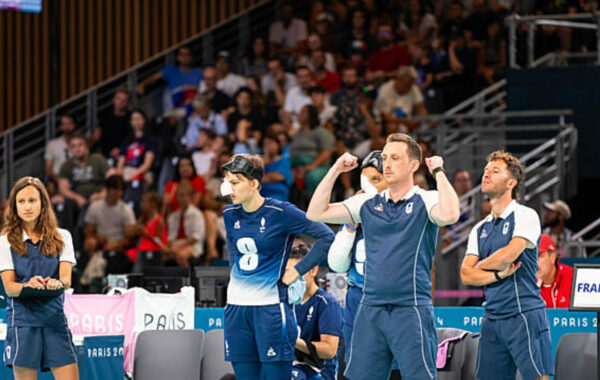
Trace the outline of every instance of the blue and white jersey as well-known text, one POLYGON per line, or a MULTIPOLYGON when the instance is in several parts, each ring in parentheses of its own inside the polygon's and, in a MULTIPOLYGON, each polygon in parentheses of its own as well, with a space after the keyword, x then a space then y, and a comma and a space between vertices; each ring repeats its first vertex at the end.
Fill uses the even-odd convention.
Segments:
POLYGON ((375 195, 359 194, 343 201, 355 224, 362 223, 365 245, 366 258, 363 302, 372 305, 380 305, 391 304, 401 306, 418 306, 431 305, 431 268, 437 240, 438 227, 431 217, 430 211, 438 202, 438 191, 426 191, 415 185, 402 200, 395 202, 389 197, 389 189, 375 195))
MULTIPOLYGON (((300 330, 300 338, 307 342, 313 342, 320 341, 320 335, 324 334, 342 337, 342 324, 343 320, 341 307, 331 294, 319 288, 315 294, 308 300, 305 303, 295 306, 296 319, 300 330)), ((337 356, 333 359, 324 360, 325 367, 321 371, 322 378, 326 380, 335 380, 337 372, 338 360, 337 356)), ((318 373, 307 365, 299 365, 308 378, 312 378, 318 373)))
POLYGON ((310 252, 296 265, 296 269, 302 275, 319 263, 325 258, 329 247, 334 238, 334 233, 324 224, 310 221, 306 218, 305 213, 290 203, 266 198, 263 205, 257 210, 251 213, 245 212, 241 205, 230 205, 224 208, 223 214, 227 235, 227 245, 230 269, 227 303, 233 305, 245 305, 249 306, 270 305, 287 302, 287 288, 280 280, 285 270, 288 257, 295 237, 301 234, 309 235, 316 240, 310 252))
POLYGON ((541 233, 540 220, 536 211, 528 207, 519 204, 513 200, 506 208, 502 215, 496 218, 491 214, 474 226, 469 236, 466 254, 478 256, 480 260, 486 259, 498 250, 508 245, 512 238, 519 237, 526 239, 528 243, 526 248, 516 261, 522 263, 520 267, 513 275, 484 287, 485 294, 484 317, 491 319, 497 319, 510 317, 526 311, 545 307, 545 303, 540 295, 540 291, 536 284, 539 242, 541 233))
MULTIPOLYGON (((59 263, 65 261, 76 265, 71 234, 66 229, 58 229, 64 243, 63 249, 58 257, 45 256, 41 250, 42 246, 42 240, 35 244, 24 231, 23 236, 27 249, 27 255, 22 256, 14 252, 8 241, 7 235, 0 235, 0 272, 8 270, 14 270, 16 283, 25 283, 35 276, 47 277, 59 279, 59 263)), ((60 327, 68 325, 63 309, 64 295, 53 298, 8 298, 6 313, 8 327, 60 327)))
POLYGON ((356 286, 362 289, 364 285, 364 273, 365 268, 366 256, 365 240, 362 231, 361 227, 357 234, 352 254, 352 262, 350 268, 348 272, 348 281, 349 285, 356 286))

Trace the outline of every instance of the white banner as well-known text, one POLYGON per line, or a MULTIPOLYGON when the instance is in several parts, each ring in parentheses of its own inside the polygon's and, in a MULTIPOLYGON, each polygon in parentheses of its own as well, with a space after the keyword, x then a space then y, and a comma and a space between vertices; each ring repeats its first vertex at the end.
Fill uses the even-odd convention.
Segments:
POLYGON ((576 283, 574 284, 571 304, 573 308, 587 308, 600 310, 600 267, 580 267, 576 269, 574 276, 576 283))

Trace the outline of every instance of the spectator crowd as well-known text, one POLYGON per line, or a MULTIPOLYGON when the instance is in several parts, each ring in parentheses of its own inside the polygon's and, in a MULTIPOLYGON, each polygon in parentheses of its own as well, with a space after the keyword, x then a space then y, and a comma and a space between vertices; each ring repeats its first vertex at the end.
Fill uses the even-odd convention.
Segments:
MULTIPOLYGON (((161 81, 166 84, 163 113, 150 119, 142 109, 131 109, 131 89, 117 88, 110 108, 98 115, 98 124, 87 137, 79 132, 75 118, 67 113, 59 117, 60 137, 48 143, 45 158, 46 183, 61 226, 73 231, 82 286, 91 286, 108 273, 127 273, 146 251, 161 251, 164 262, 179 266, 210 265, 226 258, 222 211, 227 202, 219 192, 223 176, 221 166, 237 153, 262 154, 266 163, 261 195, 291 202, 304 209, 313 191, 336 158, 347 151, 362 159, 371 151, 383 147, 387 134, 400 131, 417 136, 426 157, 434 154, 416 116, 442 112, 503 77, 507 62, 507 32, 502 19, 517 8, 516 2, 509 0, 432 1, 424 0, 379 1, 373 0, 313 1, 306 19, 299 18, 292 2, 283 2, 266 35, 250 36, 246 51, 218 51, 212 63, 197 67, 191 48, 181 47, 176 54, 176 65, 166 67, 142 80, 134 90, 141 96, 161 81)), ((543 27, 535 49, 585 49, 586 39, 551 27, 543 27)), ((557 203, 550 205, 549 234, 566 240, 564 207, 557 203)), ((584 2, 537 2, 537 12, 571 12, 585 6, 584 2)), ((339 200, 353 194, 360 181, 358 175, 344 175, 334 192, 339 200)), ((453 180, 460 195, 472 188, 468 171, 458 171, 453 180)), ((424 166, 417 174, 416 183, 428 190, 435 184, 424 166)), ((559 252, 564 243, 556 241, 559 252)))

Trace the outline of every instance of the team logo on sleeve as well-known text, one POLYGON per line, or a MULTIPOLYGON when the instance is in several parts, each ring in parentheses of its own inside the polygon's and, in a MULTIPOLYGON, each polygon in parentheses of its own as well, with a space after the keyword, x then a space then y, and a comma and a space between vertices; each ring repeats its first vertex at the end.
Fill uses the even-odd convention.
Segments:
POLYGON ((507 221, 503 226, 502 233, 504 235, 506 235, 508 232, 508 230, 510 226, 510 222, 507 221))
POLYGON ((234 225, 234 229, 240 229, 240 222, 241 221, 237 220, 234 225))
POLYGON ((408 203, 405 210, 406 210, 406 214, 411 214, 413 210, 413 206, 414 202, 409 202, 411 203, 408 203))
POLYGON ((11 358, 11 346, 9 345, 7 346, 6 347, 5 352, 5 356, 7 360, 10 360, 11 358))
POLYGON ((378 205, 374 207, 374 209, 381 212, 383 211, 383 207, 382 203, 379 203, 378 205))
POLYGON ((264 216, 261 220, 261 225, 259 229, 260 233, 264 233, 265 231, 265 224, 266 222, 264 216))
POLYGON ((269 346, 267 354, 268 357, 272 357, 277 356, 277 354, 273 348, 269 346))

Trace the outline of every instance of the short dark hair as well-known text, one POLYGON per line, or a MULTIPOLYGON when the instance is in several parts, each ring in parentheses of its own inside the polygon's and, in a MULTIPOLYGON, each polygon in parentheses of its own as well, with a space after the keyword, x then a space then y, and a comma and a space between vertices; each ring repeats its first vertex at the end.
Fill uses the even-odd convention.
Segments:
POLYGON ((320 85, 315 85, 317 86, 311 86, 308 91, 308 94, 311 95, 314 93, 326 94, 326 91, 324 87, 320 85))
POLYGON ((126 184, 124 179, 121 175, 115 174, 110 176, 105 180, 105 187, 108 189, 112 189, 125 190, 126 184))
POLYGON ((235 94, 235 98, 236 100, 238 96, 243 93, 247 93, 251 98, 252 96, 252 90, 248 87, 244 86, 240 88, 239 88, 235 94))
POLYGON ((507 165, 507 169, 510 173, 513 178, 517 181, 517 185, 512 189, 511 195, 514 200, 519 200, 520 196, 519 191, 519 187, 525 179, 525 169, 520 160, 510 153, 500 150, 490 153, 487 157, 487 162, 498 161, 498 160, 502 161, 507 165))
POLYGON ((407 147, 408 154, 411 159, 418 160, 420 163, 422 160, 422 151, 418 143, 410 136, 406 134, 402 133, 392 133, 386 138, 386 143, 399 142, 405 143, 407 147))
POLYGON ((310 250, 309 246, 303 243, 301 243, 294 247, 293 247, 289 258, 291 259, 295 259, 302 260, 310 250))

